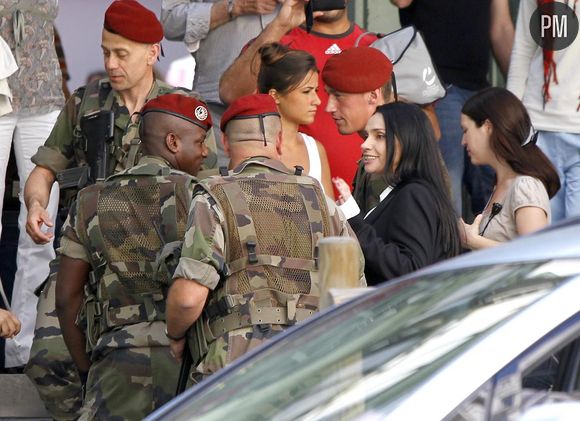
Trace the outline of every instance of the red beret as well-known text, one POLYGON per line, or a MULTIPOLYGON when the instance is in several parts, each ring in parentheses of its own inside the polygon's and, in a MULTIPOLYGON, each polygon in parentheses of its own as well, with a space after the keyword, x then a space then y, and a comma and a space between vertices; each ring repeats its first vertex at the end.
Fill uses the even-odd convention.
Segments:
POLYGON ((104 28, 110 32, 120 35, 130 40, 141 43, 151 44, 160 42, 163 38, 163 28, 156 15, 150 10, 141 5, 137 0, 115 0, 106 10, 104 22, 104 28))
POLYGON ((196 98, 178 94, 165 94, 149 100, 143 107, 140 114, 143 116, 150 112, 159 112, 169 114, 188 121, 200 127, 205 130, 209 130, 213 123, 206 104, 196 98))
POLYGON ((392 63, 386 55, 377 49, 370 47, 364 47, 360 46, 347 49, 331 57, 326 63, 322 72, 322 78, 325 84, 339 92, 350 93, 360 93, 369 92, 385 85, 391 78, 393 67, 392 63))
POLYGON ((270 116, 272 115, 279 116, 277 106, 273 98, 267 94, 254 94, 241 97, 231 103, 222 116, 220 127, 223 133, 225 132, 225 128, 228 122, 233 119, 242 119, 257 118, 260 116, 270 116))

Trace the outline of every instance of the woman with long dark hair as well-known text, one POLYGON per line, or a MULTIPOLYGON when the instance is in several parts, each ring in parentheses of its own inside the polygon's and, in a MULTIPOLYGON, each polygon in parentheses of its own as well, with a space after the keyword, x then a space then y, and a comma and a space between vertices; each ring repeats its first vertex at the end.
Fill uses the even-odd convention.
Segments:
POLYGON ((314 120, 317 109, 321 102, 317 94, 319 78, 319 72, 314 57, 305 51, 291 49, 278 43, 265 44, 258 50, 261 60, 260 70, 257 78, 258 92, 271 95, 276 102, 281 117, 283 138, 281 160, 287 167, 291 168, 297 165, 301 166, 307 174, 320 181, 326 194, 330 197, 334 197, 328 161, 324 146, 313 138, 299 131, 299 126, 311 124, 314 120))
POLYGON ((542 228, 550 222, 551 216, 549 199, 554 196, 560 187, 558 174, 549 160, 536 145, 537 134, 532 126, 529 115, 520 100, 508 90, 494 87, 480 91, 468 100, 462 108, 461 123, 464 133, 462 142, 465 146, 473 164, 478 165, 489 165, 495 170, 496 178, 494 190, 482 214, 478 215, 471 226, 462 221, 462 241, 465 247, 475 249, 490 247, 542 228))
POLYGON ((351 194, 349 187, 343 180, 335 178, 333 182, 340 194, 338 201, 349 220, 350 225, 356 233, 365 256, 365 273, 369 286, 400 276, 459 253, 460 243, 456 217, 447 188, 439 150, 432 127, 424 112, 416 105, 396 102, 378 107, 366 126, 365 141, 361 147, 365 173, 382 174, 388 186, 380 195, 380 203, 365 215, 361 213, 351 194))

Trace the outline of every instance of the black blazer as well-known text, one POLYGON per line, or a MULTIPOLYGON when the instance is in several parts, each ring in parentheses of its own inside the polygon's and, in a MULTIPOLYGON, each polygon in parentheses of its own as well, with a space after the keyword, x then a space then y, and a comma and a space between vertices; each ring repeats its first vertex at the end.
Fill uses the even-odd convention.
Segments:
POLYGON ((433 192, 427 184, 419 180, 411 180, 397 186, 373 211, 365 220, 362 213, 348 220, 358 238, 365 257, 365 273, 368 285, 375 285, 387 280, 406 274, 445 258, 442 240, 439 227, 440 223, 433 192))

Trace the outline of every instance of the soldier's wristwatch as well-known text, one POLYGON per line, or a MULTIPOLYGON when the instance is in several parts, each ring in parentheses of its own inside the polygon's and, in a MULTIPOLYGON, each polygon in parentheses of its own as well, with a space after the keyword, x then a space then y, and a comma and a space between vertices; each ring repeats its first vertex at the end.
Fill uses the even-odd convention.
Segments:
POLYGON ((175 337, 170 335, 167 330, 167 326, 165 326, 165 334, 168 339, 175 341, 179 341, 181 340, 186 336, 184 335, 180 337, 175 337))

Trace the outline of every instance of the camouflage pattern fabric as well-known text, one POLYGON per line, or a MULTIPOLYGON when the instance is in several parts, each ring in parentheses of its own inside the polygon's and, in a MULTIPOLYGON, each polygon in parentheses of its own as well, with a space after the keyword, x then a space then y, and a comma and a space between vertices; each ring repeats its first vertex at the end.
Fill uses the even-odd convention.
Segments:
MULTIPOLYGON (((325 197, 318 182, 309 177, 295 175, 278 161, 255 157, 243 163, 231 176, 210 178, 199 185, 190 209, 188 223, 180 261, 174 276, 194 280, 212 290, 204 313, 210 318, 201 322, 203 333, 209 346, 207 354, 194 370, 193 378, 197 380, 218 370, 287 327, 308 317, 318 310, 319 287, 314 255, 316 242, 324 236, 348 236, 357 239, 342 214, 331 200, 325 197), (245 246, 250 240, 256 243, 254 252, 245 246), (223 302, 228 308, 228 316, 223 310, 223 302), (240 203, 247 203, 245 210, 240 203)), ((199 338, 199 330, 190 329, 190 345, 199 338)), ((359 258, 364 269, 363 253, 359 249, 359 258)), ((361 285, 367 285, 361 268, 361 285)))
MULTIPOLYGON (((124 169, 124 163, 131 141, 138 137, 138 124, 133 124, 128 109, 124 106, 118 93, 111 89, 108 79, 102 79, 91 83, 76 90, 68 101, 59 116, 52 131, 44 145, 40 147, 32 159, 35 164, 49 169, 56 173, 62 170, 82 165, 86 162, 80 143, 82 139, 82 134, 80 130, 80 117, 98 110, 113 110, 115 115, 114 128, 114 136, 111 162, 117 162, 116 166, 110 167, 115 173, 124 169)), ((161 81, 156 80, 146 99, 148 100, 167 93, 178 93, 202 99, 198 94, 183 88, 175 88, 161 81)), ((206 138, 206 144, 209 150, 208 156, 204 161, 203 169, 215 168, 217 164, 215 137, 210 129, 206 138)))
POLYGON ((25 368, 25 372, 35 385, 48 411, 55 420, 73 420, 79 417, 79 411, 82 405, 81 385, 77 370, 64 342, 55 308, 55 299, 56 279, 59 257, 51 263, 51 273, 45 286, 39 298, 37 309, 37 318, 34 337, 29 361, 25 368))
POLYGON ((169 353, 169 343, 164 333, 165 323, 159 321, 150 323, 141 323, 104 334, 99 340, 92 357, 94 361, 90 369, 86 387, 85 401, 80 420, 139 420, 172 399, 175 393, 180 365, 169 353))
MULTIPOLYGON (((122 327, 107 335, 108 340, 99 339, 98 350, 94 350, 91 358, 99 364, 93 365, 99 372, 98 376, 90 375, 90 379, 100 379, 108 361, 115 372, 121 370, 117 364, 121 362, 126 363, 128 370, 137 370, 137 365, 147 365, 147 354, 155 358, 150 367, 140 367, 141 372, 163 372, 164 376, 151 380, 147 390, 142 390, 146 375, 125 392, 141 397, 140 409, 134 407, 133 411, 142 411, 142 415, 133 419, 139 419, 151 411, 151 402, 158 406, 169 399, 174 393, 179 368, 168 353, 168 341, 165 335, 153 334, 160 329, 157 325, 165 326, 163 322, 128 324, 139 319, 134 313, 128 314, 125 309, 129 308, 126 304, 135 304, 135 296, 123 289, 122 285, 113 283, 113 290, 106 294, 116 296, 117 301, 111 304, 121 306, 121 311, 110 312, 109 325, 118 322, 122 327), (131 329, 136 329, 146 340, 132 338, 131 329), (167 383, 171 383, 171 395, 166 395, 167 383), (122 350, 109 351, 116 346, 122 350), (146 396, 150 396, 149 400, 142 400, 146 396), (150 334, 146 333, 148 328, 152 330, 150 334)), ((46 407, 55 419, 78 419, 78 411, 82 403, 80 396, 80 381, 61 334, 55 309, 54 294, 42 294, 39 305, 49 308, 39 313, 33 346, 32 357, 27 367, 27 374, 36 385, 44 402, 52 402, 46 407), (44 329, 44 325, 51 325, 50 330, 44 329)), ((153 230, 156 224, 160 231, 153 231, 150 236, 152 251, 146 252, 146 238, 133 238, 121 232, 121 237, 138 244, 125 245, 155 262, 141 265, 141 269, 156 271, 155 256, 162 246, 160 234, 168 244, 182 238, 185 230, 187 213, 193 188, 193 177, 169 168, 165 162, 156 158, 144 157, 139 165, 109 178, 106 184, 120 186, 155 185, 170 182, 180 193, 176 197, 162 199, 166 206, 156 203, 149 208, 159 216, 157 220, 148 222, 148 229, 153 230), (179 220, 172 224, 166 223, 172 214, 179 220)), ((74 219, 79 212, 75 209, 63 228, 64 236, 62 240, 60 252, 74 258, 91 261, 87 247, 79 237, 77 229, 86 230, 91 220, 90 212, 84 210, 80 213, 88 218, 81 221, 74 219)), ((99 413, 108 392, 98 393, 99 382, 95 381, 91 385, 91 400, 87 400, 83 412, 88 413, 99 413)), ((131 226, 130 219, 136 216, 132 214, 122 216, 125 226, 131 226)), ((90 191, 101 190, 102 186, 91 186, 83 190, 85 197, 90 191)), ((164 274, 163 282, 169 282, 170 275, 164 274)), ((84 199, 80 201, 87 207, 91 201, 84 199)), ((115 411, 116 407, 108 405, 106 411, 115 411)), ((127 383, 126 379, 117 380, 118 385, 127 383)), ((144 286, 134 279, 133 286, 144 286)), ((89 236, 80 235, 87 243, 89 236)), ((120 202, 128 203, 127 197, 120 202)), ((142 216, 147 213, 136 212, 142 216)), ((104 377, 108 380, 112 374, 104 377)), ((153 278, 151 272, 148 277, 153 278)))
MULTIPOLYGON (((66 104, 44 146, 41 146, 31 160, 36 164, 50 169, 55 173, 64 169, 77 166, 84 163, 84 157, 78 143, 80 138, 80 117, 101 108, 114 110, 115 114, 114 144, 118 146, 125 145, 115 151, 125 154, 132 139, 138 136, 138 126, 131 123, 128 109, 120 104, 120 99, 117 93, 110 89, 109 82, 105 79, 90 84, 75 91, 66 104)), ((78 403, 67 404, 69 395, 60 395, 63 385, 70 385, 70 379, 78 376, 60 333, 55 331, 59 325, 56 315, 54 297, 42 293, 37 307, 47 309, 37 315, 37 326, 52 326, 52 332, 47 336, 43 328, 36 329, 29 361, 26 369, 29 376, 36 385, 44 402, 52 402, 58 406, 64 405, 60 414, 54 413, 55 418, 62 416, 70 410, 73 415, 78 403)), ((180 88, 175 88, 156 80, 146 100, 168 93, 176 92, 199 97, 196 93, 180 88)), ((206 144, 209 150, 208 156, 204 161, 203 169, 210 171, 217 165, 217 149, 213 133, 210 129, 206 138, 206 144)), ((76 195, 76 191, 61 194, 61 203, 68 203, 76 195)), ((117 164, 115 171, 120 171, 124 165, 117 164)), ((120 159, 122 154, 118 154, 113 161, 120 159)))
POLYGON ((72 258, 80 258, 90 262, 98 281, 94 287, 88 289, 85 305, 87 332, 93 365, 90 370, 82 417, 104 419, 139 419, 173 397, 180 365, 169 355, 169 342, 164 333, 165 289, 172 275, 155 276, 159 252, 167 244, 174 244, 183 238, 195 179, 187 174, 170 168, 163 159, 145 156, 139 165, 108 178, 105 183, 87 187, 79 193, 76 207, 71 212, 63 230, 60 252, 72 258), (91 317, 88 305, 98 306, 100 316, 91 317), (101 261, 106 262, 103 271, 95 271, 101 261))

